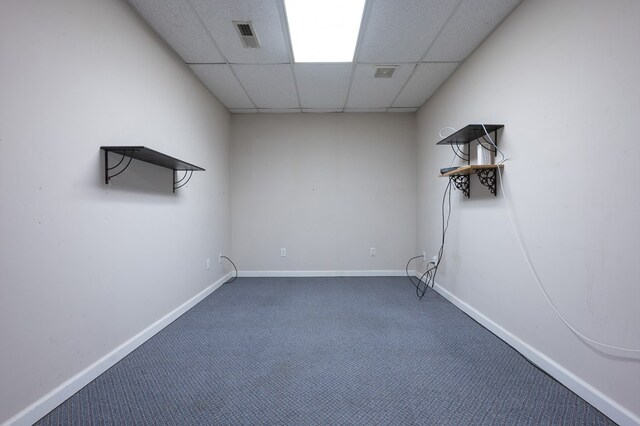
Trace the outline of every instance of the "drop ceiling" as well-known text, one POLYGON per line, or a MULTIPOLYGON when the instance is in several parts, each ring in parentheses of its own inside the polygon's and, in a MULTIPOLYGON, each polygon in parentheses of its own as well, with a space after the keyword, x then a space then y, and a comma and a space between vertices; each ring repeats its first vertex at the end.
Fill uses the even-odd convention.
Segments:
POLYGON ((234 113, 321 112, 414 112, 427 100, 469 54, 493 31, 521 0, 367 0, 353 63, 294 63, 283 0, 128 0, 149 25, 182 59, 218 100, 234 113), (244 47, 234 22, 251 22, 260 45, 257 49, 244 47), (391 78, 374 78, 376 64, 397 66, 391 78))

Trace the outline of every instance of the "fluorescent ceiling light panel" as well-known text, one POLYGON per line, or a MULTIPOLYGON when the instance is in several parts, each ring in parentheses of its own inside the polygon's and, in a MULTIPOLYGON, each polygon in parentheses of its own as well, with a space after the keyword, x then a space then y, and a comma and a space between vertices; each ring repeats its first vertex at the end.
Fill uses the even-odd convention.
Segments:
POLYGON ((285 0, 285 4, 295 62, 353 62, 354 54, 362 18, 365 0, 285 0))

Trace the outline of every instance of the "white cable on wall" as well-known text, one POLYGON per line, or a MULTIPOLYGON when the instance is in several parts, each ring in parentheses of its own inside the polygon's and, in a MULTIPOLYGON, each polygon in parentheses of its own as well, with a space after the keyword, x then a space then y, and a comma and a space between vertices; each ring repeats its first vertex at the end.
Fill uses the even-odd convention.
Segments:
MULTIPOLYGON (((582 333, 569 323, 557 308, 542 285, 533 267, 513 219, 510 207, 504 187, 500 167, 497 167, 503 197, 511 226, 522 254, 533 277, 538 287, 546 299, 557 315, 568 328, 583 339, 591 343, 604 347, 621 351, 639 353, 640 349, 636 349, 628 348, 607 344, 591 338, 582 333)), ((484 124, 482 126, 490 142, 496 150, 500 152, 504 156, 491 137, 484 124)))
POLYGON ((452 127, 447 126, 440 129, 439 134, 440 138, 443 139, 446 137, 444 136, 443 135, 443 131, 448 130, 453 130, 451 131, 455 132, 458 130, 452 127))

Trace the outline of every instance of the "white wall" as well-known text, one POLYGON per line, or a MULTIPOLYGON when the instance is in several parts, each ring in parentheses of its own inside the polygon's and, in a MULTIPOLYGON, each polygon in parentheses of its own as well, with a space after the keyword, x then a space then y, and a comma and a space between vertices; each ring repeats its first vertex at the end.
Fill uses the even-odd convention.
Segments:
POLYGON ((412 255, 415 245, 416 209, 415 114, 280 114, 276 115, 232 115, 232 167, 231 171, 232 239, 233 256, 241 271, 375 271, 403 270, 406 259, 412 255), (280 248, 287 248, 287 257, 280 257, 280 248), (376 248, 376 257, 370 257, 370 247, 376 248))
POLYGON ((0 424, 224 276, 216 255, 229 249, 228 157, 229 114, 144 24, 124 2, 113 0, 7 0, 0 2, 0 336, 0 424), (207 168, 194 175, 189 185, 172 195, 172 171, 136 161, 108 187, 104 183, 100 145, 144 145, 207 168), (216 258, 210 271, 205 270, 205 258, 216 258))
MULTIPOLYGON (((638 280, 640 196, 636 166, 640 153, 636 130, 640 109, 640 3, 634 0, 603 2, 595 0, 583 1, 525 0, 419 112, 418 249, 435 255, 440 237, 440 203, 446 180, 438 177, 438 168, 449 165, 452 154, 448 147, 435 147, 440 129, 445 126, 461 127, 469 123, 502 123, 506 125, 499 144, 510 159, 505 165, 504 180, 516 220, 539 277, 555 303, 568 320, 588 336, 619 346, 640 348, 640 288, 638 280)), ((473 177, 470 200, 456 191, 444 262, 436 281, 460 300, 582 380, 585 389, 591 387, 601 409, 609 403, 622 409, 613 419, 624 422, 640 421, 640 356, 586 344, 564 326, 541 295, 521 255, 509 224, 501 192, 496 199, 473 177)))

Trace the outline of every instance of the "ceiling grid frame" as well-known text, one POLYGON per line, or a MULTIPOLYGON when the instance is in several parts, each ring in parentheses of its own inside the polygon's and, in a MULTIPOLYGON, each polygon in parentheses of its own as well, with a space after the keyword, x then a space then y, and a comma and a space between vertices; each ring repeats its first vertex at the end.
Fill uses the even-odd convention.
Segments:
POLYGON ((289 63, 290 67, 293 77, 294 86, 298 103, 299 112, 302 112, 302 105, 295 71, 294 66, 294 61, 292 45, 289 29, 287 23, 288 21, 284 4, 284 0, 276 0, 277 5, 280 18, 283 35, 285 41, 285 45, 289 59, 289 63))
POLYGON ((368 23, 371 12, 371 0, 366 0, 361 21, 358 37, 355 48, 353 61, 350 81, 347 90, 347 95, 342 109, 343 113, 347 108, 348 103, 350 98, 357 65, 358 61, 358 57, 360 52, 360 47, 365 37, 368 26, 368 23))

